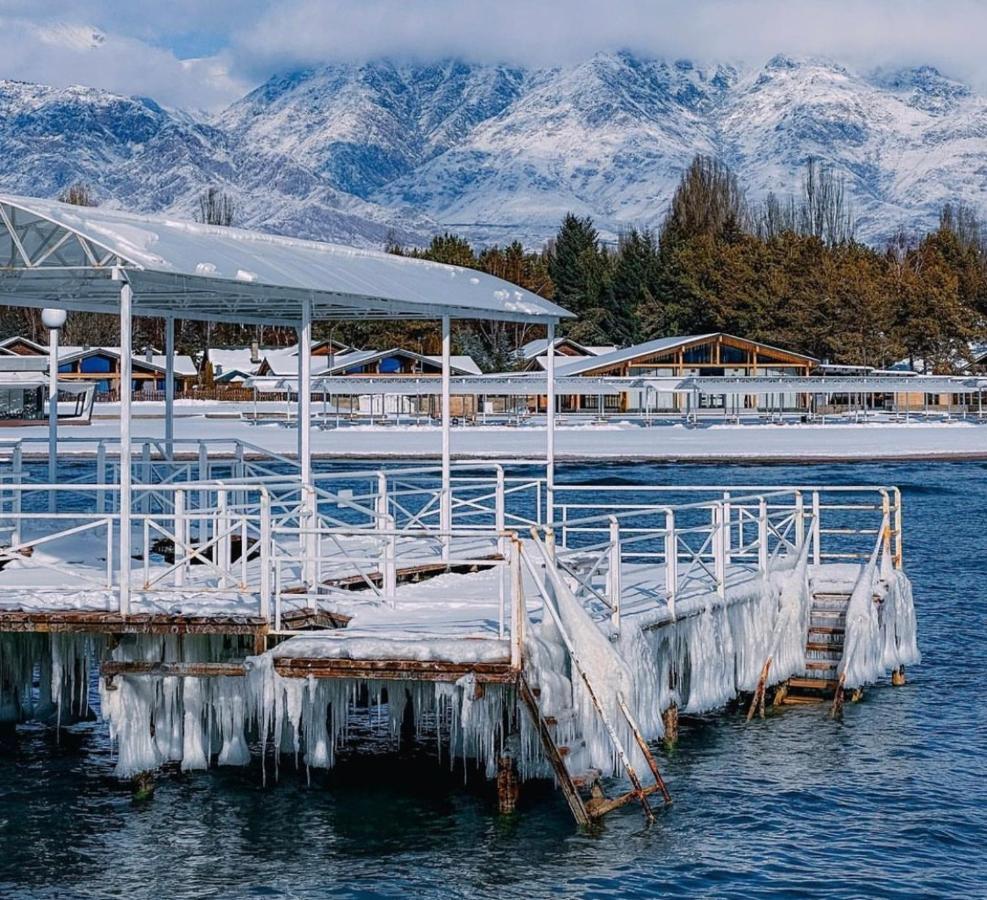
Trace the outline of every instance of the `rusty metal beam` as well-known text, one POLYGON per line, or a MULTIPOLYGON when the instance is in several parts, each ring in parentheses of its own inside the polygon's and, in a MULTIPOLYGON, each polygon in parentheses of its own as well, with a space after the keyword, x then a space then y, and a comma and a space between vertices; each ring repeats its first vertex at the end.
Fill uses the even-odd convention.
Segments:
POLYGON ((473 674, 479 682, 512 684, 517 681, 518 673, 512 669, 508 661, 501 663, 457 663, 442 661, 397 660, 393 659, 358 660, 350 659, 285 657, 274 659, 275 672, 284 677, 344 678, 374 680, 397 680, 443 682, 454 682, 467 675, 473 674))
POLYGON ((268 631, 268 623, 264 618, 249 616, 191 616, 160 614, 132 614, 125 617, 113 612, 74 611, 60 612, 4 611, 0 613, 0 633, 95 633, 118 634, 176 634, 253 635, 268 631))

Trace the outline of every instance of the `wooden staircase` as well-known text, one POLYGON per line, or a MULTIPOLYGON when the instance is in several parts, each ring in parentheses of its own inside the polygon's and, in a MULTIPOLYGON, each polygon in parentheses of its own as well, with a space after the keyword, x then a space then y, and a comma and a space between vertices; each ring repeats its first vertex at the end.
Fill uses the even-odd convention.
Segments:
POLYGON ((803 674, 789 679, 777 702, 786 705, 814 703, 832 699, 838 685, 838 667, 843 655, 847 608, 851 594, 820 592, 813 594, 810 607, 806 647, 806 667, 803 674))
POLYGON ((577 824, 587 826, 599 821, 607 814, 633 801, 640 802, 648 821, 653 822, 655 818, 648 799, 652 795, 660 792, 666 804, 672 801, 650 750, 634 723, 629 722, 654 778, 653 784, 643 786, 630 764, 624 765, 633 786, 631 790, 613 797, 608 796, 601 781, 602 773, 597 769, 571 772, 569 760, 576 742, 583 743, 578 737, 567 744, 560 744, 556 737, 559 724, 558 717, 543 714, 539 703, 540 691, 537 686, 530 685, 522 672, 519 681, 520 696, 531 716, 537 730, 547 760, 577 824))

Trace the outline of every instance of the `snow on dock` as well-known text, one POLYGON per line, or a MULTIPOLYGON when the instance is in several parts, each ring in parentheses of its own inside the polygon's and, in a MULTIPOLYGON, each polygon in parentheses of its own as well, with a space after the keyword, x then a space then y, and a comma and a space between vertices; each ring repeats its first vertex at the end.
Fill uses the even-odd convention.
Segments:
POLYGON ((640 802, 650 816, 649 796, 667 791, 648 746, 674 728, 675 712, 705 713, 743 695, 815 693, 830 698, 918 662, 910 585, 901 568, 901 500, 894 488, 688 488, 556 487, 550 517, 541 480, 512 478, 495 466, 462 471, 453 481, 452 529, 440 530, 434 469, 396 470, 316 479, 316 519, 307 518, 294 480, 242 470, 230 481, 173 480, 135 489, 131 607, 120 611, 113 563, 114 487, 76 484, 54 517, 35 509, 45 491, 29 483, 6 487, 0 522, 10 536, 0 572, 0 713, 7 722, 33 716, 66 722, 81 713, 88 674, 101 671, 101 707, 118 750, 117 774, 129 778, 174 761, 187 770, 248 762, 256 740, 268 758, 289 751, 310 767, 328 767, 353 737, 354 717, 395 740, 410 729, 499 779, 549 777, 559 784, 577 820, 588 822, 627 802, 640 802), (817 603, 843 597, 838 640, 819 652, 817 603), (631 789, 608 797, 599 780, 612 775, 631 789))

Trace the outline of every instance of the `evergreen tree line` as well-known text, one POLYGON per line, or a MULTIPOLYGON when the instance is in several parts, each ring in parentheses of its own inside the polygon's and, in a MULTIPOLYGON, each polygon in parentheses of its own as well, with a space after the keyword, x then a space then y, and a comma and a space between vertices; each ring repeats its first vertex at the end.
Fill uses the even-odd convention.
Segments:
MULTIPOLYGON (((970 208, 947 204, 935 229, 920 236, 900 230, 882 247, 867 246, 856 238, 856 223, 841 179, 828 167, 809 160, 798 191, 787 197, 769 196, 761 203, 750 203, 736 175, 716 159, 698 156, 686 170, 671 199, 665 219, 657 230, 630 229, 613 246, 601 240, 590 218, 566 215, 556 236, 540 251, 525 249, 520 242, 480 250, 454 234, 437 235, 425 249, 387 246, 389 252, 478 269, 513 282, 572 311, 578 318, 564 323, 560 332, 584 344, 630 344, 669 335, 724 331, 803 352, 836 363, 883 367, 905 357, 931 371, 944 371, 968 353, 969 342, 984 338, 987 315, 987 232, 970 208)), ((480 321, 456 323, 455 352, 469 353, 486 372, 516 368, 518 346, 545 333, 538 326, 480 321)), ((439 353, 439 332, 436 323, 317 323, 316 336, 381 349, 399 345, 428 354, 439 353)), ((292 329, 182 322, 176 336, 180 352, 195 353, 208 346, 294 343, 292 329)), ((118 324, 109 316, 70 315, 64 339, 67 343, 116 344, 118 324)), ((199 221, 226 226, 235 221, 236 207, 220 192, 210 190, 201 197, 199 221)), ((36 312, 7 308, 0 325, 4 333, 44 337, 36 312)), ((164 331, 160 321, 137 320, 137 341, 161 346, 164 331)), ((65 199, 86 204, 93 202, 87 189, 75 187, 65 199)))

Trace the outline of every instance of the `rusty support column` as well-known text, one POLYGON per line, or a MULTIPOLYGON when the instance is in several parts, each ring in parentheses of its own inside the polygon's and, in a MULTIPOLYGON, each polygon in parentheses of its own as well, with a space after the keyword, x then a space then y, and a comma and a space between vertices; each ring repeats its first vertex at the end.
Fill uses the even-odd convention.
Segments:
POLYGON ((502 756, 498 761, 497 787, 498 799, 498 812, 502 815, 515 813, 519 794, 519 779, 515 759, 511 756, 502 756))
POLYGON ((662 717, 664 729, 664 742, 667 748, 673 747, 677 744, 679 727, 679 717, 677 705, 673 704, 662 713, 662 717))
POLYGON ((906 683, 905 666, 899 666, 892 671, 891 676, 891 684, 896 687, 904 686, 906 683))

